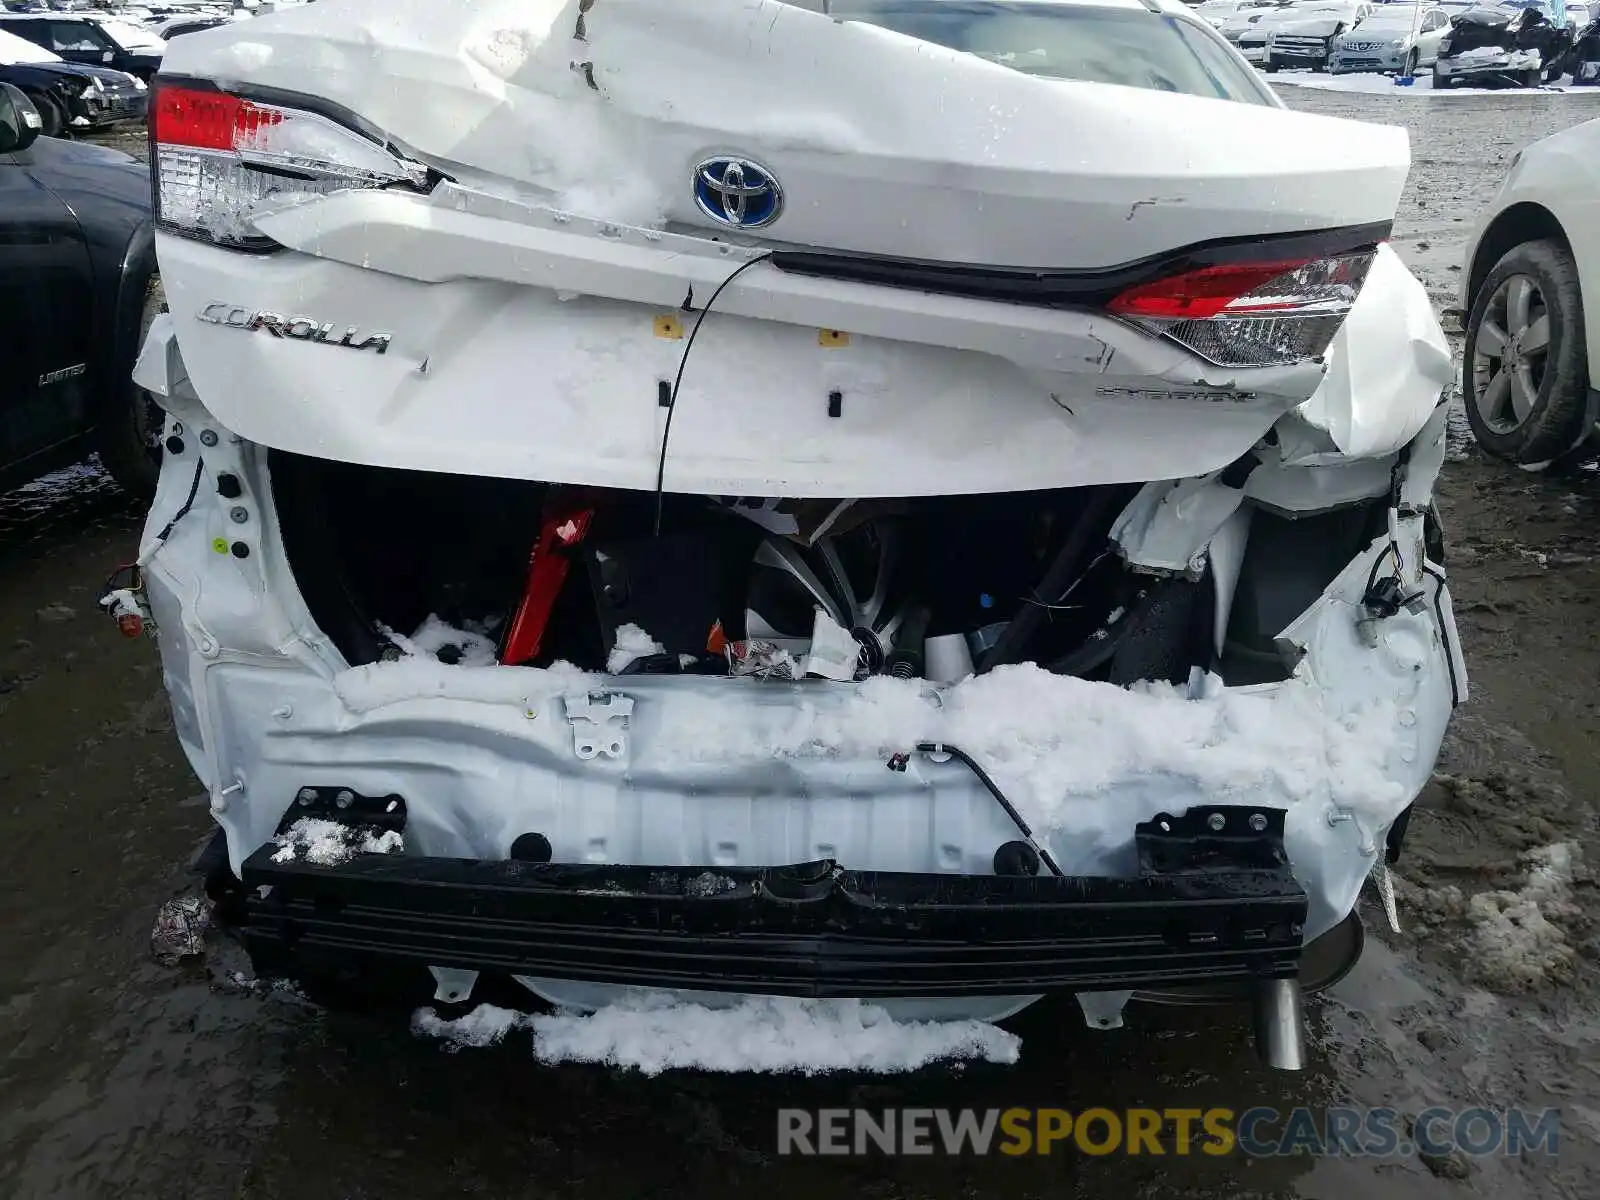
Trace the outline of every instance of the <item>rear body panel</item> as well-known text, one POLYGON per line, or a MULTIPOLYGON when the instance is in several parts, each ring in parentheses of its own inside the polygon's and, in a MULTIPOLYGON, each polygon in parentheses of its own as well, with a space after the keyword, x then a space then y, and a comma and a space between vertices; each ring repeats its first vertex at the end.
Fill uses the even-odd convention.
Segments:
POLYGON ((1039 268, 1106 268, 1205 239, 1305 231, 1391 220, 1409 161, 1405 131, 1292 113, 1277 107, 1039 78, 866 25, 839 22, 774 0, 708 0, 666 9, 655 0, 608 0, 585 17, 586 40, 576 42, 577 0, 487 0, 466 10, 415 0, 376 7, 362 0, 323 0, 303 10, 179 39, 169 51, 163 73, 306 94, 349 111, 468 186, 481 184, 618 224, 718 229, 694 204, 695 164, 719 152, 753 156, 782 183, 784 213, 761 234, 772 242, 918 259, 1039 268), (593 88, 573 62, 592 64, 593 88), (1194 138, 1197 123, 1214 136, 1194 138))
POLYGON ((577 2, 489 0, 462 14, 423 0, 376 7, 360 0, 325 0, 304 10, 181 38, 168 55, 167 76, 226 80, 229 88, 373 130, 449 177, 424 195, 399 191, 345 191, 256 216, 255 228, 285 249, 255 257, 163 235, 163 272, 188 372, 218 418, 245 438, 280 449, 375 465, 638 488, 656 485, 671 389, 681 375, 663 481, 666 491, 826 497, 955 494, 1161 478, 1222 468, 1318 386, 1323 364, 1225 369, 1103 310, 1106 297, 1031 303, 945 294, 938 284, 890 286, 782 269, 782 255, 815 248, 844 261, 932 263, 959 268, 1123 278, 1190 247, 1369 229, 1368 244, 1385 233, 1409 164, 1404 131, 1292 114, 1278 107, 1038 78, 895 34, 769 1, 713 0, 671 12, 645 0, 612 0, 586 14, 580 42, 577 2), (782 186, 781 212, 761 230, 722 227, 696 203, 697 165, 717 155, 748 156, 782 186), (384 348, 375 354, 307 342, 307 332, 328 326, 384 348), (742 267, 722 292, 688 363, 685 341, 712 295, 742 267), (816 63, 829 62, 833 87, 817 87, 816 63))
MULTIPOLYGON (((757 922, 790 920, 801 942, 732 974, 742 988, 821 994, 939 993, 985 992, 991 1015, 1040 990, 1292 974, 1294 944, 1345 919, 1393 823, 1427 781, 1452 708, 1466 689, 1443 576, 1423 571, 1424 510, 1442 455, 1448 352, 1420 286, 1383 247, 1334 347, 1276 367, 1219 367, 1151 325, 1108 315, 1118 289, 1191 271, 1202 248, 1241 247, 1280 271, 1350 249, 1271 258, 1272 239, 1383 238, 1409 164, 1404 133, 1248 104, 1046 79, 771 0, 599 1, 499 0, 445 7, 432 0, 323 0, 306 10, 179 39, 166 71, 358 128, 432 171, 426 187, 336 191, 252 216, 270 252, 250 255, 164 232, 158 245, 172 314, 154 325, 137 373, 183 430, 150 518, 145 575, 178 731, 245 882, 282 890, 255 907, 265 962, 301 931, 316 954, 355 948, 452 972, 506 969, 543 996, 586 1004, 629 982, 681 986, 706 972, 671 976, 683 928, 653 882, 611 901, 604 867, 729 873, 757 922), (370 469, 613 488, 705 498, 928 498, 1136 483, 1099 559, 1204 593, 1194 658, 1124 688, 1023 662, 947 685, 922 678, 753 679, 497 665, 349 658, 313 617, 285 546, 268 450, 370 469), (1283 871, 1224 896, 1171 887, 1176 919, 1258 929, 1257 902, 1284 917, 1255 949, 1172 947, 1136 909, 1149 882, 1139 828, 1218 805, 1281 813, 1283 871), (1264 631, 1270 682, 1225 686, 1216 671, 1255 511, 1280 522, 1347 509, 1373 519, 1264 631), (313 872, 280 839, 305 798, 328 788, 405 799, 403 859, 313 872), (1015 950, 969 899, 1004 892, 999 855, 1020 833, 1069 879, 1016 884, 1046 909, 1043 930, 986 983, 974 972, 1015 950), (758 229, 720 218, 697 191, 707 163, 733 159, 774 182, 758 229), (772 915, 773 867, 816 863, 814 907, 772 915), (1103 970, 1084 912, 1104 902, 1139 947, 1103 970), (1406 572, 1409 602, 1376 624, 1365 598, 1385 568, 1406 572), (923 958, 906 900, 933 895, 928 926, 961 931, 923 958), (515 844, 534 832, 558 866, 517 881, 515 844), (600 973, 581 951, 626 958, 634 931, 647 969, 600 973), (478 901, 505 905, 498 947, 471 913, 478 901), (993 777, 927 746, 927 738, 973 755, 993 777), (324 890, 359 926, 317 916, 324 890), (194 488, 202 501, 159 540, 194 488)), ((685 920, 717 923, 717 895, 694 895, 685 920)))

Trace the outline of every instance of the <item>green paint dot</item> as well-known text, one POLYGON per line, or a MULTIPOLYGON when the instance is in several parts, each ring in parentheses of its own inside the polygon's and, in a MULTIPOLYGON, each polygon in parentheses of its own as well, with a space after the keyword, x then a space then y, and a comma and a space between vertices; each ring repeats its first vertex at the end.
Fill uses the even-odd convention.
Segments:
POLYGON ((225 538, 218 537, 213 541, 212 546, 214 551, 219 554, 225 554, 229 553, 229 544, 225 538))

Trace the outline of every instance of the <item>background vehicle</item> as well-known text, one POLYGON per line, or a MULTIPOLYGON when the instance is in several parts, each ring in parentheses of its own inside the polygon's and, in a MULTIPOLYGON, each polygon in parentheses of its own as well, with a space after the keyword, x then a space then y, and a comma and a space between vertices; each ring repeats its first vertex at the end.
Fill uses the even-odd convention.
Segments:
POLYGON ((1439 45, 1451 24, 1445 10, 1436 6, 1427 6, 1418 11, 1411 5, 1379 5, 1358 27, 1335 38, 1329 61, 1329 71, 1335 74, 1368 71, 1394 72, 1412 76, 1419 68, 1432 66, 1437 57, 1439 45))
POLYGON ((1265 66, 1267 59, 1267 41, 1272 34, 1289 23, 1313 19, 1325 15, 1330 10, 1336 15, 1343 12, 1347 6, 1347 0, 1291 0, 1264 11, 1240 11, 1221 28, 1224 36, 1234 43, 1246 60, 1257 66, 1265 66))
POLYGON ((165 45, 155 33, 127 23, 80 14, 57 13, 29 14, 0 13, 0 29, 49 49, 69 62, 108 67, 131 74, 145 82, 159 69, 165 45))
POLYGON ((1573 39, 1573 30, 1553 24, 1543 8, 1535 4, 1524 7, 1478 7, 1456 16, 1439 46, 1433 73, 1433 86, 1438 90, 1464 83, 1479 84, 1500 83, 1531 88, 1556 77, 1573 39))
POLYGON ((1265 68, 1269 72, 1287 68, 1310 68, 1317 71, 1326 69, 1334 39, 1362 24, 1374 8, 1369 0, 1324 0, 1324 2, 1295 5, 1282 17, 1272 22, 1266 33, 1265 68))
POLYGON ((150 28, 165 41, 188 34, 230 23, 231 18, 218 16, 177 16, 162 19, 151 24, 150 28))
POLYGON ((1600 180, 1600 121, 1592 120, 1530 145, 1514 158, 1508 176, 1468 244, 1461 303, 1467 314, 1462 389, 1467 416, 1476 440, 1487 452, 1531 471, 1566 465, 1583 455, 1600 413, 1600 391, 1594 368, 1600 358, 1600 180))
POLYGON ((1576 86, 1600 86, 1600 20, 1590 23, 1580 32, 1563 65, 1565 73, 1570 73, 1576 86))
POLYGON ((1231 19, 1239 14, 1279 7, 1282 0, 1205 0, 1195 8, 1196 14, 1220 30, 1231 19))
POLYGON ((49 51, 0 30, 0 82, 13 83, 26 93, 41 117, 45 136, 58 136, 68 129, 91 130, 143 117, 148 93, 143 83, 124 73, 106 68, 68 64, 49 51))
POLYGON ((0 84, 0 488, 12 486, 98 449, 108 470, 127 489, 144 497, 152 493, 159 468, 157 409, 129 377, 141 339, 160 306, 146 170, 127 155, 95 146, 40 136, 41 119, 19 88, 0 84))

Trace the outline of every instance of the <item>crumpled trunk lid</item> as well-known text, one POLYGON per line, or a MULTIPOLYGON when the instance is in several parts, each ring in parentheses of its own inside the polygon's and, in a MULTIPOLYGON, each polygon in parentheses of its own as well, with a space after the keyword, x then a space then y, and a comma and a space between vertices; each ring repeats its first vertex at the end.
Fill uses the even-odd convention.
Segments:
POLYGON ((166 73, 309 94, 341 106, 461 180, 623 224, 719 230, 695 203, 696 166, 717 155, 751 158, 769 171, 784 191, 783 213, 759 234, 775 243, 882 256, 1001 266, 1095 269, 1128 263, 1197 242, 1391 221, 1409 164, 1405 132, 1255 105, 1111 86, 1047 81, 874 27, 838 21, 773 0, 596 0, 580 22, 580 0, 483 0, 469 5, 426 0, 323 0, 305 9, 180 39, 168 54, 166 73))

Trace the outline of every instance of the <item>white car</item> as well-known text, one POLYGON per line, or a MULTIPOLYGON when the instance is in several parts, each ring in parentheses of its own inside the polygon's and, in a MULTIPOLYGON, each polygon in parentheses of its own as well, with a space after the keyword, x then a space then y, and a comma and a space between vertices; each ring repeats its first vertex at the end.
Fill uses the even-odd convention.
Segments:
POLYGON ((1437 58, 1439 43, 1451 24, 1444 8, 1432 6, 1385 5, 1376 8, 1360 25, 1335 39, 1328 67, 1332 74, 1356 72, 1392 72, 1408 76, 1415 75, 1421 67, 1431 67, 1437 58))
POLYGON ((1591 120, 1541 140, 1518 153, 1498 194, 1483 214, 1468 245, 1461 302, 1466 328, 1462 389, 1467 416, 1478 443, 1489 453, 1532 471, 1566 465, 1583 456, 1600 414, 1600 321, 1593 316, 1600 296, 1600 121, 1591 120))
POLYGON ((1193 10, 1203 19, 1220 29, 1232 19, 1241 14, 1259 13, 1263 10, 1279 7, 1282 0, 1205 0, 1193 10))
POLYGON ((1050 992, 1076 993, 1092 1026, 1115 1026, 1127 998, 1250 997, 1273 1065, 1300 1065, 1299 992, 1340 975, 1356 953, 1355 899, 1392 852, 1466 684, 1430 500, 1442 459, 1450 353, 1424 290, 1385 244, 1409 166, 1405 131, 1289 111, 1205 22, 1177 3, 1061 0, 912 0, 605 0, 587 11, 558 0, 322 0, 302 11, 173 42, 151 108, 159 258, 171 309, 153 328, 135 375, 167 408, 166 459, 136 569, 105 600, 130 630, 153 616, 178 735, 221 828, 211 885, 263 975, 287 975, 315 995, 367 987, 461 1003, 490 975, 558 1004, 594 1009, 639 986, 720 1002, 744 993, 867 998, 897 1016, 999 1018, 1050 992))
POLYGON ((1289 4, 1281 5, 1257 17, 1250 13, 1249 23, 1242 28, 1234 25, 1225 26, 1223 31, 1249 63, 1271 69, 1281 66, 1310 66, 1325 62, 1328 44, 1335 29, 1352 26, 1373 7, 1367 0, 1295 0, 1289 4), (1308 26, 1303 36, 1297 30, 1278 55, 1280 62, 1273 66, 1268 44, 1281 32, 1303 24, 1308 26))

